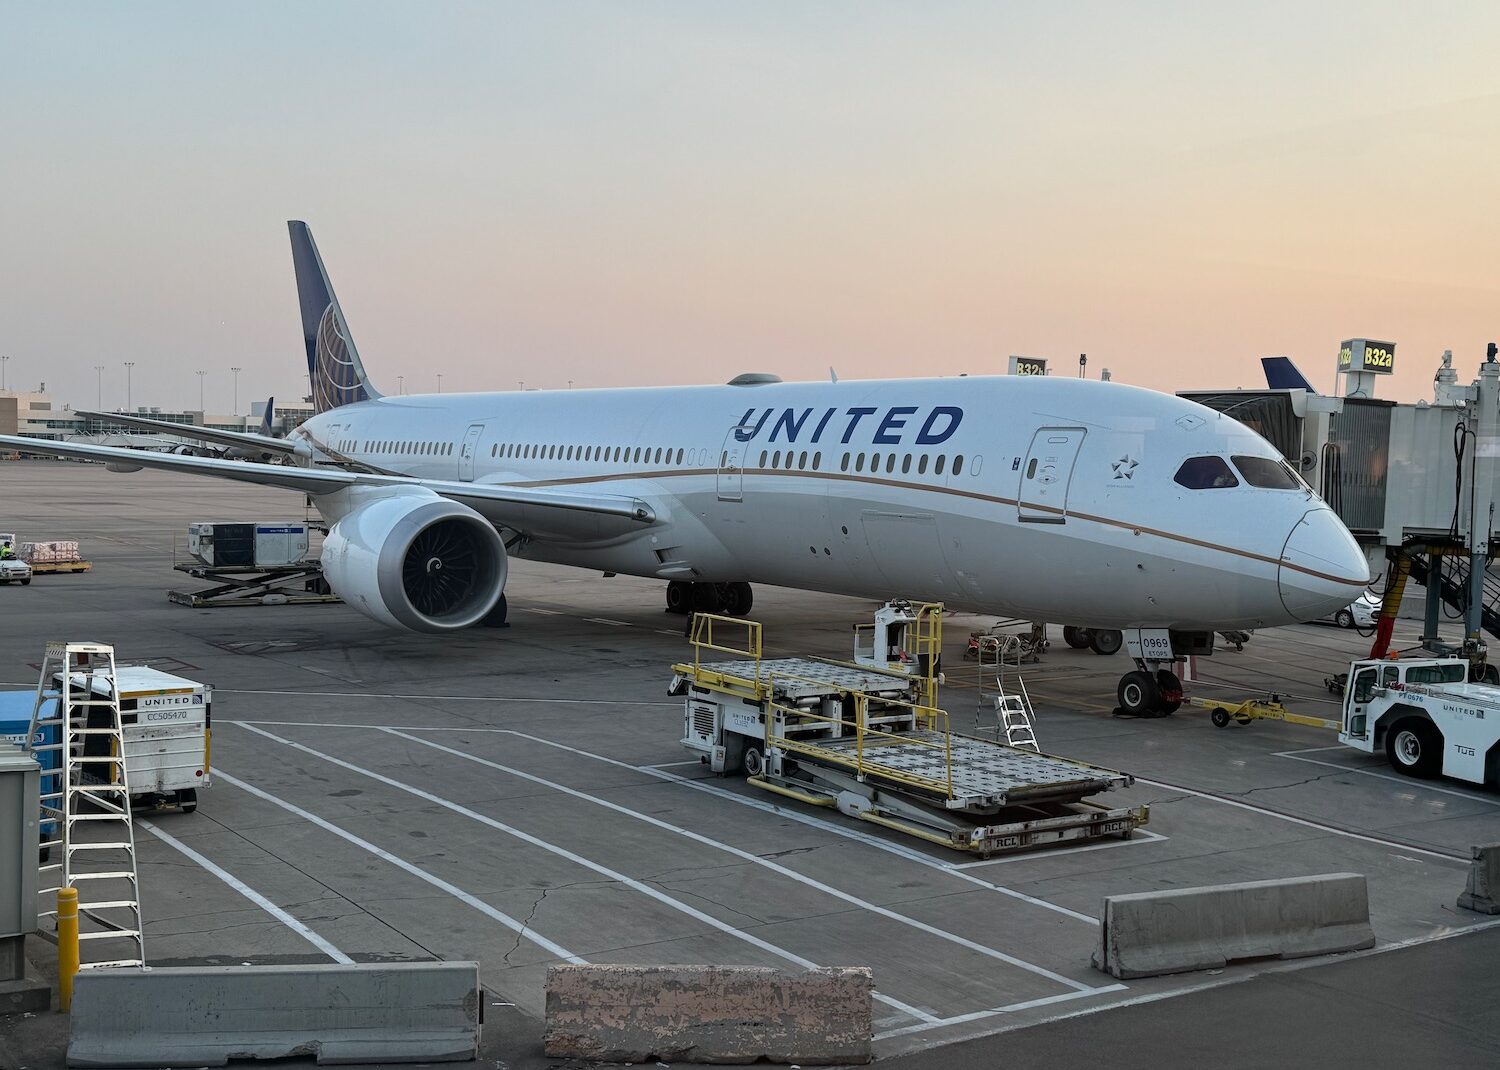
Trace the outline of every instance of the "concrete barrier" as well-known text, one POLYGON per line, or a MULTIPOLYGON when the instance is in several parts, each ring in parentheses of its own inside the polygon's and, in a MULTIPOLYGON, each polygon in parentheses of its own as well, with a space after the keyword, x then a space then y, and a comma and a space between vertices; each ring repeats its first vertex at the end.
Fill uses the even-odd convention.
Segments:
POLYGON ((1106 897, 1103 902, 1100 946, 1093 959, 1094 967, 1121 979, 1222 967, 1237 960, 1257 958, 1295 958, 1368 948, 1376 943, 1370 921, 1365 876, 1358 874, 1328 874, 1315 876, 1106 897))
POLYGON ((69 1067, 180 1067, 223 1066, 231 1059, 315 1056, 319 1064, 460 1061, 477 1057, 482 1003, 477 962, 416 962, 342 965, 206 967, 84 970, 76 977, 67 1060, 69 1067))
POLYGON ((868 968, 825 968, 796 974, 763 967, 697 966, 564 965, 550 967, 547 973, 544 1048, 547 1056, 621 1062, 751 1063, 759 1060, 806 1065, 865 1063, 871 1058, 873 976, 868 968))
POLYGON ((1457 904, 1459 908, 1491 915, 1500 914, 1500 844, 1472 846, 1472 862, 1465 890, 1458 898, 1457 904))

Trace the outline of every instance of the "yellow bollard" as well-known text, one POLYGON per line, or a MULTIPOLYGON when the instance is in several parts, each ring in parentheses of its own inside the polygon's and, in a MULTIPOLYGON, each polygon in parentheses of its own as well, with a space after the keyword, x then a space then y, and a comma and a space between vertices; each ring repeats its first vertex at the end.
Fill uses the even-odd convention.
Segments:
POLYGON ((58 939, 59 1007, 62 1012, 70 1011, 74 979, 79 967, 79 938, 78 893, 76 888, 64 887, 57 890, 57 931, 58 939))

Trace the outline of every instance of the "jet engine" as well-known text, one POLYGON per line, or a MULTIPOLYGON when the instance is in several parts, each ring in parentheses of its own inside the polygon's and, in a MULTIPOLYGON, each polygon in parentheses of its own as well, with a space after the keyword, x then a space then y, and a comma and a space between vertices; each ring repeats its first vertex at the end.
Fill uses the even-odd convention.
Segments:
POLYGON ((509 568, 504 544, 494 527, 474 509, 430 494, 405 492, 361 503, 338 520, 329 531, 320 556, 325 576, 332 589, 354 608, 381 623, 422 632, 438 633, 470 627, 484 619, 501 599, 509 568))

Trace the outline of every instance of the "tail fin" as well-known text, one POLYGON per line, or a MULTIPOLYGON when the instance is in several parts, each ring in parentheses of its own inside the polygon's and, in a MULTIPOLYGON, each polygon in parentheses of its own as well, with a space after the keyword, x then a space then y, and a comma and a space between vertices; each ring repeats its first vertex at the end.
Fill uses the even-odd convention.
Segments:
POLYGON ((288 221, 314 408, 319 413, 345 405, 381 397, 365 372, 307 224, 300 221, 288 221))
POLYGON ((274 399, 274 395, 268 398, 263 417, 260 433, 267 437, 273 437, 274 433, 273 428, 275 416, 274 399))
POLYGON ((1312 385, 1296 367, 1289 357, 1281 356, 1260 358, 1269 389, 1300 389, 1313 393, 1317 393, 1312 385))

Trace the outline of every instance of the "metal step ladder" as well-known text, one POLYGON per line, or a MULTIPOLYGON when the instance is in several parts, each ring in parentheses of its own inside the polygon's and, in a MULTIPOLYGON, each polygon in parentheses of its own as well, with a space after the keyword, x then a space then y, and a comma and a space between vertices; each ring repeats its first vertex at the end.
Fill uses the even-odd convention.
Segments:
POLYGON ((41 799, 44 834, 40 847, 55 854, 40 869, 39 893, 53 906, 40 914, 55 919, 55 896, 60 887, 78 890, 80 968, 145 967, 144 942, 122 718, 116 685, 114 648, 104 644, 48 642, 42 667, 26 745, 43 766, 41 799))
POLYGON ((1002 689, 994 700, 997 739, 1002 732, 1007 745, 1019 748, 1027 748, 1040 753, 1040 748, 1034 730, 1034 717, 1023 681, 1017 675, 1015 679, 1020 692, 1013 692, 1002 689))

